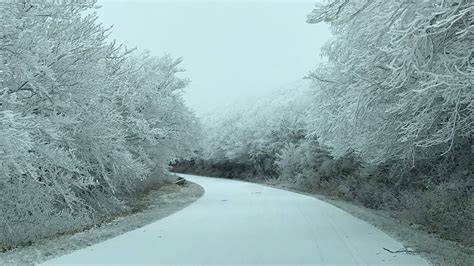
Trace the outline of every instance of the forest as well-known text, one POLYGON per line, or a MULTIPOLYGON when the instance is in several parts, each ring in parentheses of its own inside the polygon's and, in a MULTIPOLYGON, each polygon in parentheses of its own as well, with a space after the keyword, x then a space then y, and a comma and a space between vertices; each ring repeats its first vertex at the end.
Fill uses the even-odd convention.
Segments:
POLYGON ((98 22, 96 1, 0 1, 0 251, 52 236, 80 231, 129 210, 127 202, 138 194, 166 180, 172 171, 274 184, 288 184, 296 190, 330 196, 388 212, 398 219, 466 246, 474 246, 474 14, 474 3, 469 0, 399 1, 371 1, 331 0, 308 11, 307 24, 328 23, 333 35, 320 53, 326 60, 296 82, 264 97, 198 118, 186 105, 182 95, 189 82, 183 75, 182 59, 165 56, 158 57, 109 39, 111 29, 98 22))
POLYGON ((321 53, 327 61, 310 72, 303 81, 284 88, 266 98, 227 110, 220 110, 202 120, 205 136, 201 141, 201 148, 191 160, 182 160, 173 165, 173 171, 274 183, 287 183, 297 190, 327 195, 364 205, 370 208, 389 211, 393 216, 425 230, 470 246, 474 245, 474 114, 474 45, 474 4, 470 1, 360 1, 334 0, 318 6, 308 14, 307 23, 329 23, 334 38, 326 43, 321 53))
POLYGON ((174 59, 168 56, 156 57, 107 40, 110 30, 97 22, 94 2, 78 1, 13 1, 0 3, 0 222, 0 250, 31 242, 44 237, 81 230, 111 216, 127 211, 127 199, 165 178, 169 161, 187 156, 195 142, 196 117, 184 104, 180 93, 189 81, 179 76, 181 59, 174 59))

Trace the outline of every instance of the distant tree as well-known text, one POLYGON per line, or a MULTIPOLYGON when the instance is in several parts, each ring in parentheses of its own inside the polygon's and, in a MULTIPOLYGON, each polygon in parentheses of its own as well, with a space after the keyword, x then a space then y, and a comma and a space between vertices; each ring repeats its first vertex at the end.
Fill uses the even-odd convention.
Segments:
POLYGON ((279 91, 264 98, 229 110, 216 112, 213 116, 203 118, 203 131, 207 133, 202 143, 203 151, 203 158, 210 161, 219 162, 226 161, 237 162, 247 166, 255 171, 259 176, 277 176, 275 162, 283 149, 287 146, 301 142, 305 138, 306 130, 306 112, 310 103, 308 82, 296 82, 279 91))

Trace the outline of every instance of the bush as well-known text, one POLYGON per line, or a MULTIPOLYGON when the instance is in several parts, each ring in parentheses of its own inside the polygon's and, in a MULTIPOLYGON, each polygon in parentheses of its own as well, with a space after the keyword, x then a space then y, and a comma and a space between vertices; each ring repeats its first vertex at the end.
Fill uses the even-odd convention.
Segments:
POLYGON ((400 200, 403 207, 399 213, 399 217, 403 218, 413 224, 421 225, 431 232, 435 232, 448 239, 459 241, 465 244, 473 245, 474 243, 472 234, 466 234, 466 230, 471 231, 474 227, 474 213, 472 212, 473 206, 474 193, 472 181, 452 180, 451 181, 434 185, 433 188, 425 190, 406 190, 401 193, 400 200))

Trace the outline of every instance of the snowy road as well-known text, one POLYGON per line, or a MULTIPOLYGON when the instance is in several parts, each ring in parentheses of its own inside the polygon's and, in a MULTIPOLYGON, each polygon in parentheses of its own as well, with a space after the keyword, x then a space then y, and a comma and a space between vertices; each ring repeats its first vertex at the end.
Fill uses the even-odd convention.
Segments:
POLYGON ((205 190, 204 196, 188 207, 170 216, 144 227, 47 262, 46 265, 67 264, 153 264, 157 265, 180 264, 202 265, 211 264, 219 265, 240 264, 258 265, 263 264, 296 265, 303 264, 316 265, 337 264, 364 265, 368 264, 427 265, 425 261, 419 257, 402 253, 392 254, 382 249, 401 250, 402 245, 374 227, 320 200, 307 196, 250 183, 221 179, 182 175, 186 178, 201 185, 205 190))

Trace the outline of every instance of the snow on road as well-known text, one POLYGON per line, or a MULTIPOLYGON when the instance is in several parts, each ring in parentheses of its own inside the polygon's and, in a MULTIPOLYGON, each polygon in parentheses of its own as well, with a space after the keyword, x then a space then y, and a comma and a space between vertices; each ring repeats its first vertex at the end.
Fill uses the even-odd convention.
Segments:
POLYGON ((383 264, 406 265, 427 265, 428 263, 418 256, 402 253, 390 253, 383 249, 399 250, 404 247, 389 236, 372 226, 327 203, 311 197, 251 183, 222 179, 183 175, 186 178, 201 185, 205 190, 204 196, 188 207, 170 216, 144 227, 61 257, 45 262, 44 265, 69 264, 153 264, 157 265, 180 264, 202 265, 211 264, 219 265, 240 264, 258 265, 265 264, 293 265, 306 264, 315 265, 338 264, 352 265, 383 264))

